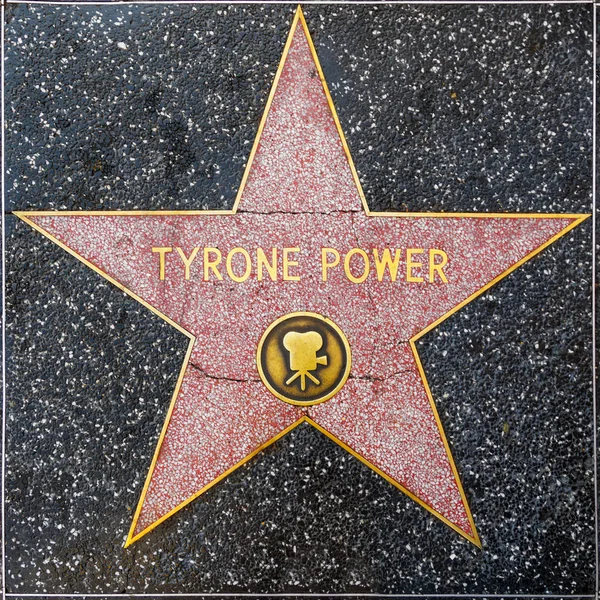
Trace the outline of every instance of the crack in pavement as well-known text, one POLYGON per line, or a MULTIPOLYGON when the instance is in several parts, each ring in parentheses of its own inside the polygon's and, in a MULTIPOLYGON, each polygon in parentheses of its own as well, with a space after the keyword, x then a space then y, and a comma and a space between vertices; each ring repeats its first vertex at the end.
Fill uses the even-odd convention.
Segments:
POLYGON ((188 364, 191 367, 201 374, 202 376, 219 381, 226 381, 242 383, 249 382, 258 382, 262 381, 258 378, 237 378, 221 376, 212 375, 208 373, 197 365, 190 361, 188 364))
POLYGON ((360 210, 346 210, 324 211, 287 211, 281 210, 265 211, 245 210, 239 209, 236 214, 259 215, 332 215, 330 216, 348 214, 354 215, 357 214, 364 214, 364 211, 360 210))
POLYGON ((383 382, 395 377, 404 373, 410 373, 414 371, 409 368, 405 368, 385 376, 380 377, 371 375, 357 376, 351 374, 348 376, 348 380, 352 379, 355 380, 364 381, 383 382))

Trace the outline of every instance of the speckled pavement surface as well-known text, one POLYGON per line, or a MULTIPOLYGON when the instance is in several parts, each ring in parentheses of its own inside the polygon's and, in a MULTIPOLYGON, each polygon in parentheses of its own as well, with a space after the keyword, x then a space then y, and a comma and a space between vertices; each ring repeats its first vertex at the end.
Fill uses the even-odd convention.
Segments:
MULTIPOLYGON (((483 544, 479 551, 309 425, 300 426, 127 550, 123 545, 187 345, 185 337, 25 225, 7 217, 7 380, 6 585, 9 593, 312 592, 588 595, 594 591, 593 459, 590 340, 591 222, 587 221, 423 338, 417 345, 483 544)), ((307 6, 304 11, 370 206, 374 210, 525 212, 590 212, 591 199, 591 5, 489 6, 307 6)), ((226 208, 231 207, 292 18, 293 6, 122 6, 84 7, 11 5, 6 13, 6 209, 226 208)))

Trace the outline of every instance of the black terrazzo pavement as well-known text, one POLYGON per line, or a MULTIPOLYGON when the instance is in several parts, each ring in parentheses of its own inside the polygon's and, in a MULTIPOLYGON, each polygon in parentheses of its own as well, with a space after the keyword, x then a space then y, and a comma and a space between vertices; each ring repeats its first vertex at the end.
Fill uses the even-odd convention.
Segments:
MULTIPOLYGON (((587 221, 425 337, 418 348, 485 548, 478 550, 310 426, 299 427, 127 550, 122 548, 185 351, 185 340, 173 329, 20 221, 7 217, 7 381, 6 582, 8 593, 338 592, 593 595, 595 576, 591 371, 591 221, 587 221)), ((591 196, 592 5, 308 7, 305 13, 372 209, 552 212, 590 212, 591 196)), ((77 208, 223 208, 231 205, 290 23, 292 6, 136 6, 70 7, 10 5, 6 33, 6 137, 8 209, 77 208)))
MULTIPOLYGON (((408 598, 411 596, 380 596, 375 596, 345 595, 322 595, 317 594, 308 596, 312 600, 324 600, 327 598, 338 598, 349 597, 357 600, 364 598, 408 598)), ((449 600, 492 600, 508 600, 514 597, 492 596, 479 596, 471 597, 467 595, 461 596, 444 596, 449 600)), ((233 595, 226 595, 227 600, 257 600, 278 596, 258 595, 233 595)), ((214 599, 215 595, 176 595, 181 600, 207 600, 214 599)), ((551 600, 582 600, 591 596, 553 596, 551 600)), ((39 600, 66 600, 73 596, 39 596, 39 600)), ((297 595, 291 594, 285 596, 286 600, 301 600, 308 597, 305 595, 297 595)), ((150 595, 143 597, 147 600, 157 600, 164 599, 164 596, 154 596, 150 595)), ((527 600, 542 600, 548 596, 529 596, 527 600)), ((440 596, 420 596, 420 600, 433 600, 440 596)), ((26 600, 27 596, 10 596, 15 600, 26 600)), ((96 596, 97 600, 109 600, 110 596, 96 596)))
MULTIPOLYGON (((383 210, 586 212, 590 207, 592 30, 590 6, 454 6, 304 7, 333 97, 371 206, 383 210)), ((232 205, 286 38, 294 6, 55 7, 8 6, 6 89, 7 209, 59 208, 63 209, 222 208, 232 205)))

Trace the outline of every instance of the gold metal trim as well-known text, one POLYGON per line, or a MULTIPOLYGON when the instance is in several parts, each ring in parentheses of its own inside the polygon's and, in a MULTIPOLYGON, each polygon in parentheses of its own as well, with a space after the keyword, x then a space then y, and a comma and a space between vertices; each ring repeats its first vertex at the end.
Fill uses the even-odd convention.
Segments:
POLYGON ((443 315, 420 332, 411 338, 411 343, 416 341, 455 313, 494 285, 559 239, 591 216, 590 214, 573 214, 571 215, 560 214, 556 215, 549 215, 545 218, 551 218, 574 219, 571 223, 544 243, 511 266, 464 300, 455 307, 443 315))
POLYGON ((124 547, 127 547, 154 529, 167 519, 211 488, 234 471, 249 461, 262 451, 284 436, 304 421, 304 417, 302 417, 254 450, 241 460, 214 479, 212 481, 186 500, 174 508, 141 532, 134 536, 133 535, 135 528, 147 489, 147 484, 144 488, 144 495, 140 500, 136 514, 135 520, 132 524, 127 540, 124 547))
POLYGON ((292 23, 273 82, 254 142, 236 197, 233 207, 233 213, 237 212, 251 169, 255 155, 258 149, 262 135, 278 85, 293 39, 299 19, 303 19, 302 12, 300 5, 297 6, 292 23))
POLYGON ((391 483, 458 533, 481 548, 481 544, 451 452, 415 345, 416 341, 534 256, 588 218, 590 214, 501 213, 453 212, 441 213, 419 212, 384 212, 370 211, 336 111, 311 37, 300 5, 298 5, 257 133, 232 209, 220 210, 157 210, 27 211, 16 211, 12 213, 72 255, 188 337, 190 341, 166 417, 126 542, 125 547, 132 544, 260 452, 303 422, 308 422, 391 483), (160 216, 218 216, 233 215, 237 213, 242 196, 280 78, 298 22, 302 24, 324 91, 366 215, 370 217, 387 218, 400 218, 541 219, 574 219, 571 223, 548 241, 519 261, 413 337, 409 342, 435 417, 470 524, 474 533, 472 538, 427 504, 308 417, 302 417, 270 440, 256 449, 195 494, 137 535, 133 535, 173 410, 195 341, 195 337, 178 324, 32 221, 34 217, 83 216, 155 217, 160 216))
MULTIPOLYGON (((225 209, 221 210, 157 210, 153 211, 143 210, 87 210, 15 211, 11 212, 20 218, 25 217, 89 216, 149 217, 162 216, 223 216, 236 214, 238 210, 225 209)), ((367 216, 380 218, 384 217, 401 218, 462 218, 495 219, 501 218, 506 219, 577 219, 590 217, 592 213, 492 213, 470 212, 372 212, 366 212, 367 216)), ((331 211, 333 215, 336 211, 331 211)))
MULTIPOLYGON (((473 531, 474 535, 470 536, 454 524, 428 504, 376 466, 316 422, 309 417, 303 419, 310 424, 326 436, 344 449, 387 481, 400 490, 417 503, 435 516, 462 536, 480 548, 482 547, 470 512, 468 508, 462 487, 459 487, 468 518, 473 531)), ((453 472, 455 472, 455 468, 452 462, 453 472)), ((439 423, 439 419, 436 419, 439 423)))
POLYGON ((346 382, 351 370, 351 351, 349 343, 346 336, 336 323, 320 314, 312 312, 301 311, 289 313, 280 317, 268 326, 262 335, 257 348, 256 359, 256 366, 262 381, 270 392, 276 397, 286 403, 297 406, 306 407, 316 405, 327 401, 339 392, 346 382), (332 391, 321 397, 315 400, 306 402, 298 401, 288 398, 273 388, 267 378, 262 366, 261 355, 264 343, 270 332, 279 324, 294 317, 301 317, 304 316, 312 317, 323 321, 330 326, 337 332, 341 339, 346 352, 347 359, 345 369, 341 380, 332 391))

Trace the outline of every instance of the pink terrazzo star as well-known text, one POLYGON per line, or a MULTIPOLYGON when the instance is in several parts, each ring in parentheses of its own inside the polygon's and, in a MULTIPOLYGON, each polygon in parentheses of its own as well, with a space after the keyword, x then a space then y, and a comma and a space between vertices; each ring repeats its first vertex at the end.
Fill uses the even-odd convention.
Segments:
MULTIPOLYGON (((137 540, 257 453, 303 421, 315 426, 470 541, 481 545, 414 343, 416 339, 583 220, 580 215, 523 215, 375 214, 368 211, 302 15, 298 10, 234 210, 221 212, 19 213, 21 218, 190 336, 189 349, 126 544, 137 540), (258 376, 255 351, 265 329, 279 317, 299 310, 326 315, 345 333, 352 351, 350 379, 332 399, 313 407, 292 406, 271 395, 258 376), (344 272, 343 259, 351 248, 365 249, 371 261, 375 250, 401 249, 398 276, 393 282, 389 269, 380 279, 373 265, 363 282, 356 283, 344 272), (265 274, 258 280, 255 249, 277 249, 278 273, 275 281, 265 274), (442 249, 449 258, 442 272, 429 270, 428 249, 442 249), (323 277, 322 248, 336 248, 342 260, 323 277), (243 254, 238 251, 230 266, 240 282, 227 275, 224 259, 233 248, 247 249, 251 259, 249 276, 243 254), (218 248, 224 260, 214 269, 207 268, 204 253, 204 248, 218 248), (283 280, 283 248, 300 248, 290 256, 289 274, 299 279, 283 280), (420 251, 413 258, 423 266, 408 267, 408 275, 424 281, 408 281, 406 251, 409 247, 420 251), (178 246, 189 260, 195 247, 199 248, 186 276, 178 246), (163 253, 164 279, 159 278, 160 253, 156 248, 171 248, 163 253)), ((360 255, 350 261, 351 278, 360 279, 366 268, 360 255)))

